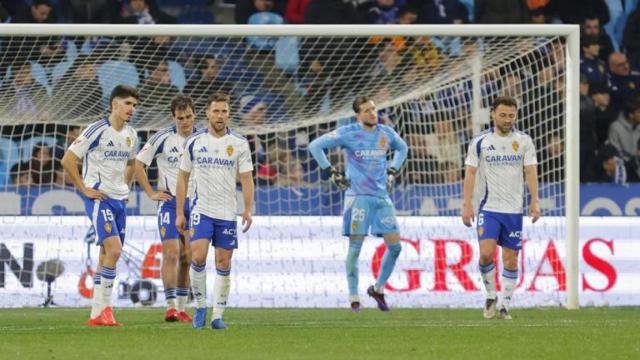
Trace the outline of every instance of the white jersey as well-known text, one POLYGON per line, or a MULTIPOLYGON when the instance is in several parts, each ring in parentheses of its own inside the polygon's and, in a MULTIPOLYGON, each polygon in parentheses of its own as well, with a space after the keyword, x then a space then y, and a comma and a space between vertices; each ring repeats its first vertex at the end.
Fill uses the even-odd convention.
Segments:
MULTIPOLYGON (((156 159, 159 173, 158 180, 158 189, 168 191, 170 194, 175 196, 176 190, 177 179, 180 166, 180 158, 184 151, 187 138, 181 136, 174 125, 159 131, 151 137, 137 155, 136 159, 148 166, 152 163, 153 159, 156 159)), ((188 195, 192 198, 193 190, 193 182, 190 180, 188 195)), ((193 134, 197 130, 193 128, 193 134)))
POLYGON ((536 152, 532 139, 527 135, 514 129, 509 135, 503 137, 496 134, 492 128, 473 139, 469 146, 465 165, 478 168, 474 193, 474 204, 482 210, 512 214, 522 214, 524 198, 524 166, 537 165, 536 152))
POLYGON ((195 194, 192 211, 200 213, 215 219, 232 221, 236 219, 237 215, 236 184, 237 174, 249 172, 253 170, 250 150, 247 140, 240 136, 235 134, 228 130, 225 136, 218 138, 210 134, 207 129, 194 135, 188 139, 182 158, 180 169, 190 173, 190 178, 194 178, 195 186, 195 194))
POLYGON ((129 194, 129 187, 124 180, 124 175, 128 160, 134 159, 137 136, 136 132, 132 127, 125 124, 121 131, 117 131, 111 126, 109 121, 105 118, 88 126, 78 138, 69 146, 69 150, 76 154, 79 158, 83 158, 82 175, 85 186, 105 192, 111 198, 121 200, 126 199, 129 194))

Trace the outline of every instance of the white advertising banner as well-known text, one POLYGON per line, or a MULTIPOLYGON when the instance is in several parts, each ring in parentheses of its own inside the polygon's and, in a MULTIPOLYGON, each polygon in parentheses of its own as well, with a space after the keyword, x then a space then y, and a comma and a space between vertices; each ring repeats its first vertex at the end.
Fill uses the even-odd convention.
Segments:
MULTIPOLYGON (((245 307, 349 307, 344 262, 349 242, 341 235, 341 217, 256 217, 249 233, 239 235, 239 248, 233 256, 230 306, 245 307)), ((98 248, 85 240, 90 224, 88 218, 69 216, 0 216, 0 307, 38 306, 44 302, 47 292, 47 280, 51 280, 52 301, 61 306, 89 306, 92 283, 92 272, 97 262, 98 248)), ((399 219, 403 249, 386 290, 388 302, 392 307, 481 307, 484 301, 483 287, 478 269, 478 248, 474 230, 464 227, 456 217, 404 217, 399 219)), ((581 305, 640 305, 640 231, 636 217, 581 218, 580 231, 580 266, 579 293, 581 305)), ((537 224, 524 223, 523 248, 519 262, 520 278, 512 303, 513 307, 551 306, 564 304, 566 282, 564 218, 543 218, 537 224)), ((165 305, 160 276, 161 249, 155 217, 128 217, 123 256, 117 267, 118 295, 117 306, 165 305)), ((374 302, 365 295, 365 288, 375 280, 385 248, 381 239, 370 237, 365 241, 360 258, 360 292, 365 306, 373 308, 374 302)), ((207 267, 209 292, 213 287, 213 254, 211 250, 207 267)))

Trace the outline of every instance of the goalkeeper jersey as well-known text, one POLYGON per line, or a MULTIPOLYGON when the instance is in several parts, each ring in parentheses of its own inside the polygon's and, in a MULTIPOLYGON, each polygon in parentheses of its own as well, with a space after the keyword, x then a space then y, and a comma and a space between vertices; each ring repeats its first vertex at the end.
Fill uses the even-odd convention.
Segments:
POLYGON ((407 156, 407 145, 394 129, 388 126, 379 124, 372 131, 368 131, 358 122, 337 129, 314 140, 309 146, 309 150, 322 169, 326 169, 331 166, 323 149, 340 146, 345 150, 347 158, 346 176, 350 181, 350 186, 345 195, 370 195, 380 197, 385 197, 389 195, 386 188, 387 172, 388 167, 399 170, 407 156), (389 149, 395 152, 390 166, 387 159, 389 149))
POLYGON ((82 172, 84 185, 104 192, 111 198, 121 200, 127 199, 129 192, 129 187, 124 180, 124 175, 128 160, 134 159, 137 139, 136 131, 130 126, 125 124, 122 130, 118 131, 113 128, 108 119, 105 118, 88 126, 78 138, 70 145, 68 150, 73 152, 77 156, 83 159, 82 172))
POLYGON ((498 136, 492 128, 473 139, 469 146, 465 165, 478 168, 474 193, 474 203, 478 209, 502 213, 517 214, 522 214, 524 199, 524 166, 537 165, 536 151, 531 137, 515 129, 508 136, 498 136))

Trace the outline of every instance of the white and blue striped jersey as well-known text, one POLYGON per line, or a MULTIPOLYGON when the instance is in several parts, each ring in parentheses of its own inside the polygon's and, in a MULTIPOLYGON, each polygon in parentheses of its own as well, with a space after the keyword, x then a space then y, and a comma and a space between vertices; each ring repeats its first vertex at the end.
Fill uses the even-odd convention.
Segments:
POLYGON ((192 213, 200 213, 215 219, 232 221, 236 220, 237 214, 236 183, 238 174, 252 171, 253 167, 248 143, 246 139, 228 130, 226 135, 219 138, 209 134, 208 129, 197 133, 188 139, 181 161, 180 169, 189 173, 195 184, 195 195, 193 199, 192 213))
POLYGON ((524 199, 524 166, 537 165, 536 151, 531 137, 521 131, 513 130, 508 136, 500 136, 495 133, 493 127, 473 139, 469 146, 465 165, 478 168, 473 201, 476 209, 495 212, 513 214, 522 214, 524 199))
MULTIPOLYGON (((148 166, 152 163, 153 159, 156 159, 159 173, 158 180, 158 189, 168 191, 170 194, 175 196, 176 190, 177 179, 180 166, 180 159, 184 151, 187 138, 181 136, 174 125, 163 129, 159 131, 151 137, 137 155, 136 159, 148 166)), ((193 183, 191 180, 188 193, 190 198, 193 193, 193 183)), ((196 133, 195 126, 192 133, 196 133)))
POLYGON ((121 131, 116 131, 111 125, 107 117, 88 126, 78 138, 68 147, 78 158, 83 158, 82 175, 85 186, 105 192, 111 198, 121 200, 126 199, 129 194, 129 187, 124 180, 124 175, 128 160, 134 159, 137 139, 136 131, 126 123, 121 131))

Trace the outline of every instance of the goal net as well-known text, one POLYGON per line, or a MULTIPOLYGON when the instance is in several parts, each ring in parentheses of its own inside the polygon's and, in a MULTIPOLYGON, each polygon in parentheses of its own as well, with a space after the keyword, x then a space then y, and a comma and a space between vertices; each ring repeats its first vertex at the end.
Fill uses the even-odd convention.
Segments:
MULTIPOLYGON (((462 227, 459 221, 466 150, 472 138, 491 126, 488 106, 497 95, 513 95, 519 104, 517 128, 531 135, 537 148, 542 216, 553 217, 535 228, 526 223, 518 292, 537 294, 514 301, 515 306, 565 303, 568 259, 565 249, 567 205, 566 171, 568 98, 576 90, 567 59, 567 27, 554 36, 552 31, 506 36, 493 35, 477 36, 482 32, 438 33, 428 27, 387 29, 346 27, 341 35, 323 35, 295 28, 241 27, 242 35, 220 27, 88 27, 86 34, 77 28, 42 27, 37 35, 27 35, 24 26, 2 30, 0 63, 0 212, 11 225, 2 230, 1 287, 20 282, 15 269, 24 267, 25 241, 37 248, 35 264, 50 259, 62 259, 70 270, 59 278, 71 277, 73 285, 65 301, 74 306, 88 303, 74 293, 87 258, 97 254, 81 249, 89 225, 81 199, 61 170, 60 160, 65 150, 86 126, 108 113, 108 94, 118 84, 128 84, 140 90, 140 103, 132 121, 142 144, 161 128, 172 125, 169 101, 180 92, 194 98, 199 126, 206 126, 204 103, 211 92, 222 91, 232 94, 231 127, 248 138, 252 152, 256 190, 254 215, 261 217, 234 259, 239 280, 232 288, 238 304, 246 306, 342 306, 347 300, 342 263, 347 243, 339 237, 343 195, 327 181, 308 151, 309 141, 335 128, 355 121, 350 105, 356 95, 371 95, 379 108, 380 122, 394 127, 409 145, 409 154, 391 196, 401 220, 404 251, 388 287, 399 306, 475 306, 482 301, 475 232, 462 227)), ((157 289, 159 239, 153 216, 157 205, 135 187, 128 204, 130 217, 125 260, 129 273, 119 271, 122 298, 145 278, 157 289)), ((360 265, 363 283, 375 277, 384 248, 377 239, 364 247, 360 265)), ((341 151, 329 151, 329 158, 337 168, 345 167, 341 151)), ((46 289, 46 281, 33 278, 31 286, 41 293, 46 289)), ((148 173, 153 184, 159 176, 153 164, 148 173)), ((53 283, 66 294, 63 280, 53 283)))

